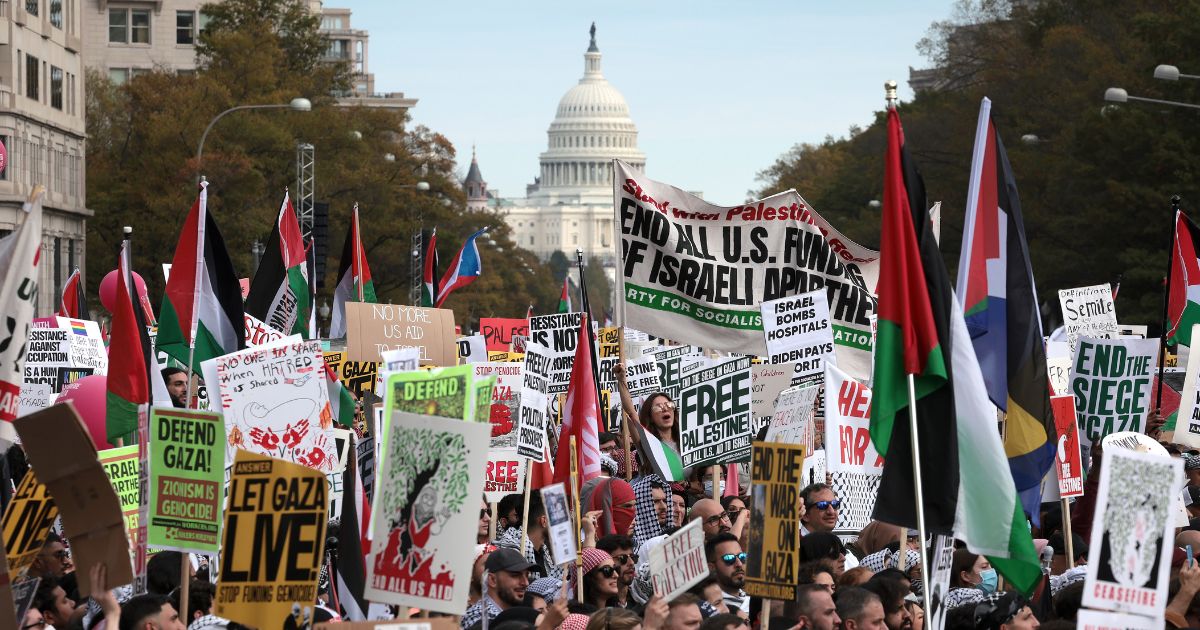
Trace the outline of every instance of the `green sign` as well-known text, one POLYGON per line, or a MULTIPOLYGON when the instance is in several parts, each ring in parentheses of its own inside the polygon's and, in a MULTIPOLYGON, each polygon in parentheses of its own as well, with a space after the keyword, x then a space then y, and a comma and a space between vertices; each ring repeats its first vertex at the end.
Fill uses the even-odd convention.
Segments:
POLYGON ((147 535, 149 545, 156 548, 199 553, 216 553, 220 550, 221 507, 223 502, 222 487, 224 479, 225 431, 223 417, 218 413, 166 408, 152 408, 150 420, 150 458, 149 509, 147 535))

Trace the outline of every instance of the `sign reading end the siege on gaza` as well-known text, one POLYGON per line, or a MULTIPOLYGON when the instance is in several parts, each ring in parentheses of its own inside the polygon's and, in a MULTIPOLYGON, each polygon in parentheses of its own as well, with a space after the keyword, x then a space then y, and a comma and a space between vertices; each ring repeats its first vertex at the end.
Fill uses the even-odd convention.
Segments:
POLYGON ((871 371, 871 316, 875 313, 879 255, 849 240, 818 215, 795 190, 780 193, 754 203, 731 207, 716 206, 672 186, 650 180, 624 163, 616 160, 614 186, 615 219, 622 248, 617 306, 623 325, 685 343, 730 352, 765 356, 761 302, 823 289, 827 294, 838 366, 857 377, 867 379, 871 371))

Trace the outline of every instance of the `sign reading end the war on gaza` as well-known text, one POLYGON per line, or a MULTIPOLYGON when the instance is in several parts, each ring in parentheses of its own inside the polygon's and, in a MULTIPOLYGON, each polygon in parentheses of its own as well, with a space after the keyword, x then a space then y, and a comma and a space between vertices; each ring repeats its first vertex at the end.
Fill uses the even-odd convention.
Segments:
POLYGON ((818 215, 796 191, 787 191, 753 203, 730 207, 716 206, 679 189, 649 179, 623 162, 615 161, 614 188, 615 221, 622 252, 617 278, 621 297, 616 306, 623 325, 688 344, 741 354, 767 355, 760 306, 762 302, 822 289, 826 290, 838 367, 854 376, 867 379, 871 371, 871 317, 875 312, 879 254, 849 240, 818 215))

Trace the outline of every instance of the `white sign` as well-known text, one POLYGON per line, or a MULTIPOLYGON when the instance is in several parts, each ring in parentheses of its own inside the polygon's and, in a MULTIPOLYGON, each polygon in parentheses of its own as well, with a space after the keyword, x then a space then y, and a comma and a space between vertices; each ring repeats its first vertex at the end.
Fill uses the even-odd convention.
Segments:
POLYGON ((535 342, 530 342, 526 347, 524 359, 523 379, 519 399, 518 428, 516 444, 518 454, 537 462, 545 462, 546 438, 546 425, 549 419, 549 398, 547 393, 550 377, 549 372, 553 359, 549 351, 543 346, 535 342))
POLYGON ((519 399, 524 383, 523 375, 524 367, 521 363, 505 362, 479 362, 473 364, 475 379, 495 377, 490 404, 490 420, 492 425, 491 450, 513 448, 514 454, 517 440, 520 409, 519 399))
POLYGON ((504 496, 522 493, 524 489, 527 464, 525 459, 518 456, 515 448, 507 448, 497 449, 493 448, 489 450, 484 483, 484 495, 489 503, 499 502, 504 496))
POLYGON ((567 392, 579 336, 582 313, 574 312, 554 315, 536 316, 529 319, 530 339, 526 342, 525 353, 533 343, 542 346, 552 359, 547 367, 549 379, 546 393, 551 394, 567 392))
POLYGON ((1105 284, 1093 286, 1059 290, 1059 298, 1064 320, 1064 328, 1072 352, 1075 351, 1077 339, 1081 336, 1108 339, 1116 337, 1118 332, 1117 320, 1110 285, 1105 284))
MULTIPOLYGON (((1200 391, 1197 385, 1200 378, 1200 360, 1188 360, 1176 423, 1176 428, 1173 439, 1176 443, 1194 447, 1200 447, 1200 391)), ((1200 324, 1195 324, 1192 329, 1192 335, 1200 335, 1200 324)), ((1199 336, 1192 339, 1200 339, 1199 336)))
POLYGON ((739 357, 683 376, 680 381, 681 388, 677 416, 680 422, 680 456, 684 467, 748 461, 751 453, 751 383, 750 360, 746 357, 739 357))
POLYGON ((1087 607, 1161 618, 1167 603, 1169 577, 1173 544, 1172 502, 1183 480, 1182 460, 1117 448, 1105 448, 1089 548, 1083 606, 1087 607))
POLYGON ((555 565, 562 565, 575 561, 577 556, 576 539, 576 531, 572 523, 571 512, 563 483, 556 483, 544 487, 540 490, 548 523, 549 537, 555 565))
POLYGON ((461 363, 474 363, 487 361, 487 350, 485 337, 481 334, 471 336, 461 337, 457 339, 458 347, 458 354, 461 363))
POLYGON ((825 443, 829 472, 845 472, 881 475, 883 463, 870 438, 869 431, 872 393, 870 389, 832 365, 827 365, 825 369, 826 414, 825 421, 825 443))
MULTIPOLYGON (((819 385, 811 383, 788 388, 782 391, 779 396, 764 441, 806 445, 806 449, 812 449, 815 441, 815 428, 813 424, 814 404, 820 389, 819 385)), ((810 455, 805 462, 814 458, 810 455)))
POLYGON ((1048 341, 1046 345, 1047 363, 1047 373, 1054 395, 1069 394, 1069 377, 1072 364, 1072 354, 1070 345, 1066 342, 1056 341, 1048 341))
POLYGON ((954 551, 953 538, 943 535, 934 535, 934 544, 931 571, 932 579, 926 582, 926 587, 931 588, 930 597, 931 610, 927 617, 926 627, 932 630, 942 630, 945 626, 945 618, 948 611, 945 600, 949 590, 954 551))
POLYGON ((1116 613, 1107 611, 1101 611, 1089 610, 1080 608, 1077 613, 1076 620, 1076 630, 1156 630, 1164 627, 1162 620, 1136 615, 1116 613))
POLYGON ((753 418, 752 433, 757 436, 763 427, 769 425, 774 412, 779 395, 790 386, 794 367, 790 364, 773 365, 769 364, 755 364, 751 366, 752 380, 752 400, 753 418))
POLYGON ((704 547, 704 535, 701 519, 692 519, 688 524, 651 549, 649 561, 651 580, 654 592, 661 594, 668 603, 707 577, 709 573, 704 547))
POLYGON ((837 363, 834 357, 834 341, 826 291, 820 290, 763 302, 761 308, 763 325, 768 357, 772 364, 795 363, 793 384, 810 381, 820 381, 825 362, 837 363))

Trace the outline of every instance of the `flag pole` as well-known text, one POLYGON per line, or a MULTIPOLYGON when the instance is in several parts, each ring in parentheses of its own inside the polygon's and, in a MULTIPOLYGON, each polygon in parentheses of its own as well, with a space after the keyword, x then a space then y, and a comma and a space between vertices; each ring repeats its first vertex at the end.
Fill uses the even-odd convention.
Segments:
POLYGON ((524 498, 522 510, 522 518, 520 552, 524 557, 526 550, 528 541, 529 519, 529 507, 531 495, 531 489, 532 459, 525 458, 525 479, 524 498))
POLYGON ((1074 555, 1073 537, 1071 525, 1069 498, 1061 498, 1062 512, 1062 518, 1065 552, 1067 556, 1067 566, 1069 570, 1075 568, 1074 555))
POLYGON ((1167 342, 1169 309, 1169 302, 1171 287, 1171 270, 1173 266, 1177 244, 1176 237, 1180 212, 1180 205, 1181 199, 1179 195, 1174 195, 1171 199, 1173 222, 1171 228, 1171 242, 1169 251, 1167 271, 1164 290, 1161 324, 1163 328, 1160 337, 1160 342, 1158 362, 1158 382, 1155 401, 1155 412, 1159 414, 1161 410, 1167 342))
MULTIPOLYGON (((629 482, 632 478, 632 460, 629 427, 628 424, 629 419, 626 416, 623 401, 620 406, 620 411, 618 418, 620 422, 625 463, 625 480, 629 482)), ((621 366, 625 367, 624 332, 624 326, 617 327, 618 343, 618 361, 621 366)), ((618 384, 618 390, 620 390, 620 384, 618 384)))
MULTIPOLYGON (((580 289, 582 306, 585 317, 585 329, 589 350, 594 358, 597 357, 596 346, 596 341, 589 321, 591 316, 589 299, 585 280, 583 256, 582 250, 577 248, 577 264, 580 280, 580 289)), ((594 383, 594 389, 596 398, 597 410, 603 409, 600 397, 600 381, 598 371, 598 360, 593 359, 591 371, 594 383)))
MULTIPOLYGON (((195 339, 197 331, 202 296, 202 292, 197 289, 201 286, 201 273, 205 266, 204 257, 206 233, 205 229, 207 212, 207 180, 201 175, 199 196, 200 208, 197 224, 199 235, 197 246, 198 252, 196 268, 194 272, 194 291, 192 315, 189 325, 189 353, 186 374, 187 387, 184 399, 184 407, 190 409, 193 404, 193 392, 198 393, 198 388, 193 389, 193 370, 195 350, 195 339)), ((190 576, 190 566, 188 571, 182 576, 186 578, 190 576)))
MULTIPOLYGON (((907 377, 909 404, 908 414, 909 418, 910 439, 912 452, 914 484, 918 532, 923 546, 927 538, 927 533, 924 510, 924 500, 921 473, 921 464, 917 420, 917 398, 915 390, 915 375, 908 372, 907 377)), ((893 80, 889 80, 884 83, 887 109, 894 110, 897 105, 897 83, 893 80)), ((929 576, 928 563, 925 553, 920 553, 919 557, 922 576, 929 576)), ((923 589, 923 598, 924 610, 932 611, 930 589, 923 589)), ((900 540, 900 549, 904 548, 906 541, 900 540)))
POLYGON ((366 255, 363 251, 359 218, 359 204, 355 202, 353 208, 353 243, 354 253, 357 270, 358 300, 360 303, 364 301, 364 286, 363 259, 366 255))
MULTIPOLYGON (((576 448, 576 436, 572 434, 570 438, 570 457, 571 463, 570 480, 575 517, 576 528, 575 535, 578 541, 582 526, 579 497, 579 488, 578 457, 576 448)), ((583 582, 584 574, 583 569, 582 542, 577 545, 576 567, 577 573, 577 596, 580 601, 585 601, 583 591, 583 582)))

